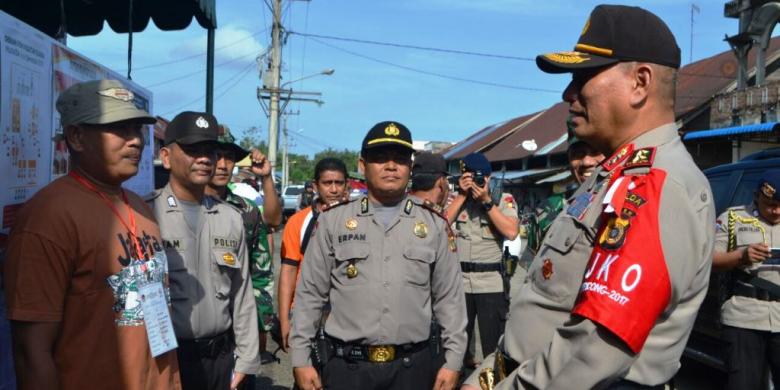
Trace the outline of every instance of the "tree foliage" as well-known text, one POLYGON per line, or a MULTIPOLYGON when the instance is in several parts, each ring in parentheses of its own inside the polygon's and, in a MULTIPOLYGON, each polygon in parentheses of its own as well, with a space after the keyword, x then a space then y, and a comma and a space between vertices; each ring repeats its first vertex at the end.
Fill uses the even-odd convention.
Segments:
MULTIPOLYGON (((359 156, 359 152, 346 149, 338 150, 329 148, 315 154, 313 159, 304 154, 288 153, 289 173, 289 180, 291 184, 300 184, 313 179, 315 165, 320 160, 327 157, 337 158, 342 160, 345 164, 348 172, 352 174, 357 172, 357 164, 359 156)), ((239 142, 240 146, 248 150, 252 148, 260 149, 263 153, 267 153, 268 147, 266 141, 261 138, 260 129, 255 127, 243 131, 243 136, 239 142)), ((276 168, 279 173, 282 169, 282 158, 281 151, 279 148, 278 152, 276 168)))

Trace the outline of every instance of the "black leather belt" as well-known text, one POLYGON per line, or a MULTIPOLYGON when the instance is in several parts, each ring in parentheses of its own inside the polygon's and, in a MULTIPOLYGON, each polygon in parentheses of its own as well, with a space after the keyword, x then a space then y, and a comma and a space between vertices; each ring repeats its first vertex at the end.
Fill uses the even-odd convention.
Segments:
POLYGON ((372 362, 377 363, 389 362, 412 354, 430 347, 430 341, 426 340, 421 342, 398 345, 369 345, 349 343, 345 343, 333 337, 327 336, 327 340, 333 345, 334 356, 347 360, 372 362))
POLYGON ((780 301, 780 298, 778 298, 769 293, 767 290, 753 286, 737 282, 734 286, 734 296, 741 296, 756 299, 761 301, 776 302, 780 301))
POLYGON ((202 338, 189 340, 181 339, 178 340, 179 348, 182 353, 195 353, 203 357, 215 357, 224 352, 228 352, 233 348, 232 332, 226 331, 216 336, 208 338, 202 338))
POLYGON ((462 272, 466 273, 477 272, 500 272, 503 270, 503 266, 501 262, 491 263, 460 262, 462 272))

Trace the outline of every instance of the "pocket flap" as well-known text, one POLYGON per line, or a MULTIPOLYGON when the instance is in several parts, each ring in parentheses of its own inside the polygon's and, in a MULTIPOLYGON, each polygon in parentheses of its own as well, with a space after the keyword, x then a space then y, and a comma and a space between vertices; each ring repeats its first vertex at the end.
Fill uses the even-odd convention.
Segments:
POLYGON ((430 264, 434 262, 435 256, 435 252, 431 248, 423 247, 407 247, 404 252, 404 257, 411 260, 415 260, 430 264))
POLYGON ((221 249, 213 249, 214 257, 217 264, 221 266, 232 268, 240 268, 239 260, 237 255, 233 252, 229 250, 221 249))
POLYGON ((370 246, 366 243, 348 243, 350 244, 336 246, 334 249, 334 255, 337 261, 343 261, 355 259, 363 259, 367 258, 370 252, 370 246))
MULTIPOLYGON (((567 253, 575 243, 581 231, 575 227, 571 221, 560 220, 558 223, 554 223, 548 232, 544 240, 545 245, 561 253, 567 253)), ((563 218, 566 219, 565 215, 563 218)))

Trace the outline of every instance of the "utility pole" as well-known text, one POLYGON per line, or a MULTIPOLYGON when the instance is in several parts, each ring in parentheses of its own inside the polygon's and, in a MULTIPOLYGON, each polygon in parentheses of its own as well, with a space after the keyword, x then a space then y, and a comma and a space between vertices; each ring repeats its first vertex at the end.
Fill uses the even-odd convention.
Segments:
POLYGON ((269 132, 268 159, 271 164, 271 173, 273 178, 277 161, 277 146, 279 111, 280 89, 279 91, 280 79, 281 55, 281 41, 280 37, 282 28, 281 21, 281 4, 282 0, 273 0, 273 6, 272 44, 271 61, 271 82, 269 86, 270 97, 269 108, 269 132))
POLYGON ((289 146, 288 129, 287 125, 289 116, 292 115, 299 115, 301 111, 291 112, 287 111, 282 113, 283 122, 282 129, 283 138, 282 143, 283 150, 282 155, 282 184, 283 188, 288 185, 290 180, 289 171, 289 146))

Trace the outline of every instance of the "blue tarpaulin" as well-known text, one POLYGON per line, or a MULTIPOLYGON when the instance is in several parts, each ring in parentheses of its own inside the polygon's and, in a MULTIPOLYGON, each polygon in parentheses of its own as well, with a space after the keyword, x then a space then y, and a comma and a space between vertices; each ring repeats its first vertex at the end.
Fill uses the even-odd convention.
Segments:
POLYGON ((683 141, 719 137, 725 137, 745 134, 762 133, 768 133, 780 130, 780 123, 776 122, 770 122, 768 123, 761 123, 742 126, 724 128, 687 132, 683 137, 683 141))

